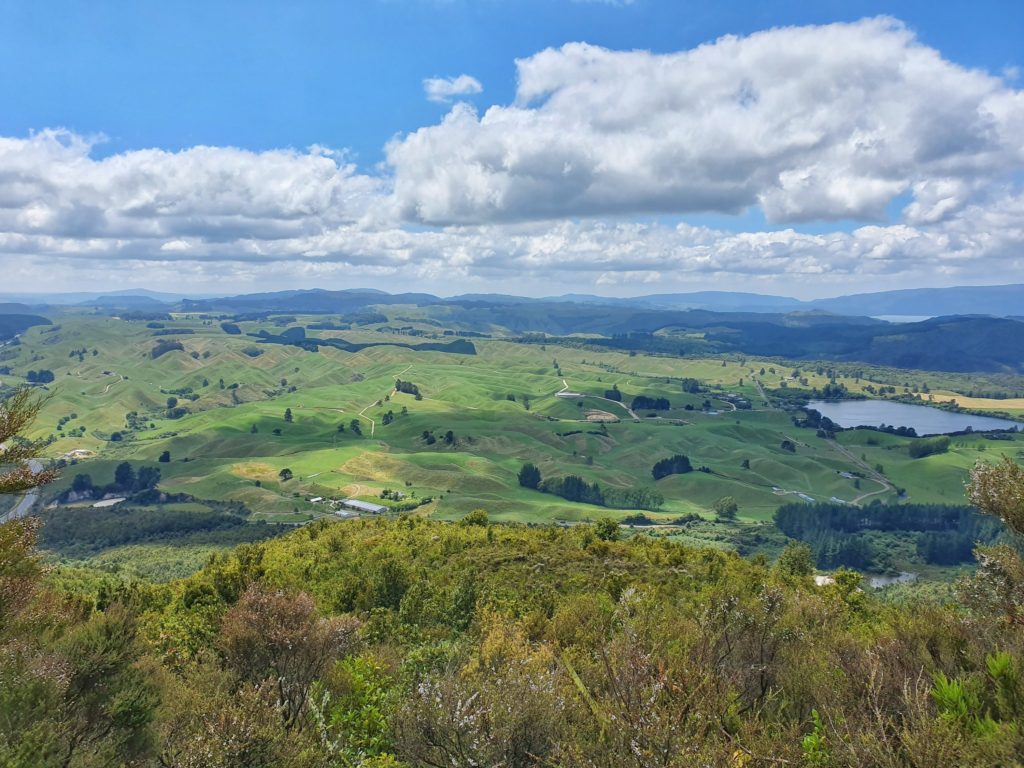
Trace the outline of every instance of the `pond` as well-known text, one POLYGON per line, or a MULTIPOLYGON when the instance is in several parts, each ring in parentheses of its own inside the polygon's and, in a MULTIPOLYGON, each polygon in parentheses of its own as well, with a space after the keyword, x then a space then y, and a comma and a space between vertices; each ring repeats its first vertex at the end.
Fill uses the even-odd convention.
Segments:
POLYGON ((897 575, 891 576, 883 576, 879 575, 873 576, 869 576, 867 580, 870 586, 875 589, 879 589, 895 585, 916 582, 918 577, 917 574, 908 572, 901 572, 897 575))
POLYGON ((863 400, 829 401, 812 400, 808 406, 843 427, 890 425, 896 427, 912 427, 920 436, 952 433, 963 431, 970 427, 976 431, 1007 429, 1024 426, 1018 422, 992 417, 950 412, 931 407, 912 405, 881 400, 863 400))

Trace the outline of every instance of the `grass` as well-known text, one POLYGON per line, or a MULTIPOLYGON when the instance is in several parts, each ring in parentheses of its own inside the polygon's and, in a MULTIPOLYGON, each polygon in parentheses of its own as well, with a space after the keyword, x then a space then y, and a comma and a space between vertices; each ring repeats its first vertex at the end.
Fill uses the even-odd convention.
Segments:
MULTIPOLYGON (((145 323, 71 313, 58 319, 61 330, 47 334, 31 329, 9 364, 15 372, 4 381, 15 385, 28 369, 51 368, 57 377, 39 422, 37 437, 58 436, 47 452, 55 457, 83 448, 96 454, 68 469, 54 490, 65 488, 76 472, 89 472, 97 483, 110 482, 115 464, 126 460, 158 466, 163 474, 161 488, 205 499, 238 499, 248 504, 256 519, 298 523, 328 513, 308 497, 352 495, 370 499, 387 487, 435 499, 417 513, 452 520, 479 506, 495 519, 522 522, 583 521, 630 514, 566 501, 517 486, 516 473, 524 461, 535 462, 545 476, 575 474, 613 487, 656 486, 666 498, 661 517, 708 513, 715 500, 728 494, 738 501, 742 521, 767 521, 778 506, 800 492, 816 500, 852 499, 881 487, 864 478, 860 487, 839 473, 863 470, 832 443, 793 426, 788 414, 765 408, 753 381, 800 388, 791 366, 763 359, 678 359, 475 338, 476 357, 380 346, 353 354, 326 348, 317 353, 266 343, 255 359, 244 352, 255 340, 245 335, 261 328, 278 331, 270 322, 243 322, 243 336, 225 335, 216 321, 180 317, 166 325, 194 331, 179 337, 186 349, 151 359, 154 338, 145 323), (622 407, 600 398, 615 383, 627 404, 635 395, 670 398, 674 410, 634 422, 622 407), (655 481, 649 473, 655 461, 679 452, 711 470, 655 481), (168 392, 190 387, 200 399, 179 403, 193 411, 178 420, 166 418, 168 392), (120 443, 108 440, 134 410, 145 425, 120 443), (583 420, 589 408, 614 413, 621 421, 603 426, 583 420), (750 399, 755 410, 732 411, 720 397, 731 392, 750 399), (683 394, 678 380, 695 377, 713 390, 710 394, 683 394), (392 391, 396 376, 417 383, 423 399, 392 391), (85 425, 84 436, 60 437, 56 421, 73 413, 63 432, 85 425), (584 398, 557 398, 566 384, 584 398), (707 397, 719 413, 712 416, 699 410, 707 397), (451 447, 439 439, 450 429, 457 438, 451 447), (427 446, 422 432, 432 430, 439 442, 427 446), (795 454, 780 448, 783 439, 796 443, 795 454), (361 423, 362 437, 351 433, 351 420, 361 423), (285 483, 278 474, 287 467, 295 477, 285 483), (155 463, 163 451, 170 451, 170 463, 155 463), (283 421, 285 408, 292 410, 293 423, 283 421), (382 424, 388 410, 394 413, 393 423, 382 424), (82 361, 70 352, 86 348, 82 361)), ((976 436, 955 439, 950 453, 912 461, 906 453, 907 440, 877 433, 845 432, 838 441, 870 466, 881 464, 887 477, 914 501, 962 502, 965 473, 976 459, 1021 452, 1021 438, 999 443, 976 436)), ((387 341, 394 335, 362 329, 334 334, 355 341, 387 341)), ((811 367, 800 369, 808 387, 825 385, 827 377, 811 367)), ((854 392, 869 383, 852 375, 840 378, 854 392)), ((895 500, 888 490, 875 498, 895 500)), ((993 401, 1002 411, 1010 401, 993 401)))

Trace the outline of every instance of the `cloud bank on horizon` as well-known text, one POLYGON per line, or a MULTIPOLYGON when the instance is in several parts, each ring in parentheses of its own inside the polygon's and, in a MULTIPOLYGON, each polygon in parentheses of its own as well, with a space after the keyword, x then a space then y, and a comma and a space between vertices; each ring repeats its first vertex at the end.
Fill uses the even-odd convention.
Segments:
POLYGON ((612 50, 575 42, 515 61, 519 82, 513 103, 491 106, 481 114, 458 97, 482 91, 472 75, 424 80, 426 98, 454 103, 440 122, 392 139, 380 169, 361 171, 340 151, 319 147, 256 152, 229 147, 197 146, 175 152, 152 148, 99 156, 99 138, 49 128, 25 137, 0 137, 0 255, 12 287, 47 289, 59 270, 73 283, 173 279, 180 285, 215 287, 230 275, 234 287, 355 283, 460 290, 547 291, 562 283, 574 291, 591 286, 611 292, 693 285, 779 288, 809 295, 852 283, 1019 282, 1024 276, 1024 94, 1005 76, 960 67, 891 18, 821 26, 775 28, 743 37, 730 36, 675 54, 612 50), (686 223, 687 217, 741 217, 752 210, 768 223, 753 230, 686 223))

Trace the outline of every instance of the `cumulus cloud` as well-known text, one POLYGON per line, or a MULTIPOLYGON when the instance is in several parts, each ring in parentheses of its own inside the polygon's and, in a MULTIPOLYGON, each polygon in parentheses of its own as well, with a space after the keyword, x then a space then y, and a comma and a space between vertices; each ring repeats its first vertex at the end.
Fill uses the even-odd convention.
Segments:
POLYGON ((96 238, 0 233, 0 253, 33 255, 80 264, 119 262, 163 264, 175 258, 202 265, 208 274, 244 275, 253 269, 271 275, 282 265, 292 265, 291 284, 299 285, 307 275, 401 277, 409 285, 433 284, 438 291, 478 278, 494 285, 531 280, 550 288, 556 284, 648 287, 653 283, 702 282, 772 279, 795 285, 812 281, 947 275, 976 280, 980 263, 991 274, 1020 274, 1024 266, 1024 195, 1008 194, 984 206, 972 205, 940 223, 918 227, 903 224, 862 226, 850 232, 811 234, 790 228, 770 231, 734 232, 692 225, 582 220, 417 229, 352 222, 296 236, 267 239, 251 236, 229 240, 193 238, 161 242, 159 248, 148 238, 96 238))
POLYGON ((390 144, 387 155, 395 177, 395 205, 405 220, 441 224, 638 213, 738 212, 756 204, 774 223, 824 219, 882 219, 892 200, 937 180, 993 179, 1024 166, 1024 96, 1000 78, 949 62, 896 21, 883 18, 830 26, 773 29, 744 37, 728 36, 686 52, 666 54, 615 51, 577 42, 517 61, 518 88, 514 104, 491 107, 481 115, 465 103, 456 105, 440 124, 419 129, 390 144))
POLYGON ((215 241, 254 237, 270 240, 313 232, 360 218, 382 188, 381 180, 358 174, 339 154, 317 146, 304 153, 288 150, 253 152, 234 148, 198 146, 175 153, 156 149, 125 152, 96 160, 92 155, 96 141, 65 130, 45 130, 26 138, 0 138, 0 232, 23 235, 41 234, 69 238, 144 239, 183 243, 180 237, 197 237, 215 241))
MULTIPOLYGON (((999 77, 960 67, 920 43, 898 23, 880 18, 852 24, 771 30, 744 38, 728 37, 680 54, 617 52, 576 43, 519 61, 516 101, 478 113, 468 104, 454 104, 442 121, 391 142, 383 171, 362 173, 341 152, 319 147, 256 152, 228 147, 132 150, 100 157, 96 139, 60 129, 0 140, 0 267, 6 288, 53 288, 57 274, 76 284, 119 282, 156 285, 164 278, 218 292, 229 276, 232 289, 382 282, 391 287, 454 292, 465 289, 556 292, 559 286, 645 292, 679 286, 764 287, 817 293, 852 279, 912 282, 1024 280, 1024 96, 999 77), (678 224, 679 214, 695 211, 736 212, 759 205, 773 224, 761 232, 678 224), (801 221, 852 218, 833 232, 807 232, 801 221)), ((438 97, 470 92, 460 76, 437 88, 438 97)))
POLYGON ((451 101, 455 97, 482 93, 482 84, 475 78, 465 74, 456 77, 442 78, 428 78, 423 81, 424 90, 428 100, 439 103, 443 103, 451 101))

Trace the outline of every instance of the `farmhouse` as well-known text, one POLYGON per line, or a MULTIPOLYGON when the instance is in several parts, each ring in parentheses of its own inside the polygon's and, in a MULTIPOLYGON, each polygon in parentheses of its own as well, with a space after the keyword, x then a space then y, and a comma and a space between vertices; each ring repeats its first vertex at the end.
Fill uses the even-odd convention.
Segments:
POLYGON ((387 511, 388 507, 381 505, 350 498, 342 500, 340 503, 343 508, 366 513, 379 514, 387 511))

